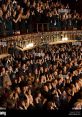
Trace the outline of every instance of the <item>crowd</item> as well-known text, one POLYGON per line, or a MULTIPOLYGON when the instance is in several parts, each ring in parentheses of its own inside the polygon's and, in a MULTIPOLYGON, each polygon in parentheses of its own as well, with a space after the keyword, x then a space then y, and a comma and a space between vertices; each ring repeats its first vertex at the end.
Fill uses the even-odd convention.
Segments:
POLYGON ((82 99, 78 99, 76 103, 74 105, 73 109, 76 110, 82 110, 82 99))
POLYGON ((37 24, 39 24, 38 28, 39 31, 43 31, 62 30, 71 30, 75 28, 77 29, 81 29, 82 25, 82 18, 81 14, 80 14, 75 11, 71 11, 70 7, 69 9, 69 4, 65 5, 64 6, 61 2, 57 2, 56 0, 1 0, 0 3, 0 35, 10 35, 19 33, 20 34, 24 34, 28 33, 37 32, 37 24), (42 28, 42 25, 39 23, 43 23, 44 24, 42 28), (43 28, 44 26, 44 30, 43 28))
POLYGON ((56 110, 65 110, 71 108, 79 109, 81 108, 82 110, 82 105, 80 102, 78 106, 73 104, 77 102, 77 99, 82 99, 80 92, 82 92, 82 43, 81 41, 81 45, 72 45, 72 43, 61 44, 53 45, 48 45, 40 47, 37 47, 28 51, 28 50, 23 52, 15 50, 13 46, 10 47, 9 50, 14 50, 10 56, 0 60, 0 107, 4 107, 9 109, 26 110, 49 110, 47 111, 56 110), (79 93, 79 98, 78 96, 79 93))

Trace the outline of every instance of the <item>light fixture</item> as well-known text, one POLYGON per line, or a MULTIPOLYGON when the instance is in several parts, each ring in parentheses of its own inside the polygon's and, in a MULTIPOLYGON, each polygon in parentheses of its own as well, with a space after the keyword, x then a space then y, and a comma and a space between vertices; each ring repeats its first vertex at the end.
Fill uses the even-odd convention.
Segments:
POLYGON ((67 41, 69 39, 66 37, 64 37, 63 36, 62 41, 67 41))
POLYGON ((31 48, 35 45, 32 43, 30 43, 26 45, 26 48, 31 48))

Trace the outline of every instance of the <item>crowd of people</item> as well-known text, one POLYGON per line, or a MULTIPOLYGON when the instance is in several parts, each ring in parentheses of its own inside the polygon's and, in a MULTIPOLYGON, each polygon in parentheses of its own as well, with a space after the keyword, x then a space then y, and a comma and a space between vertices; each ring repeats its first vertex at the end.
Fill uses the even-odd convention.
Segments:
POLYGON ((19 33, 20 34, 25 34, 35 32, 37 32, 37 24, 39 24, 38 27, 39 28, 38 31, 48 31, 57 30, 71 30, 75 28, 77 29, 81 29, 82 25, 82 18, 81 14, 80 14, 75 11, 71 11, 71 8, 69 8, 69 4, 65 5, 64 5, 60 2, 58 2, 54 0, 1 0, 0 3, 0 35, 10 35, 19 33), (42 24, 44 24, 43 26, 42 28, 42 24))
MULTIPOLYGON (((54 45, 45 45, 41 47, 36 47, 33 49, 22 52, 17 50, 15 50, 10 54, 12 55, 1 60, 0 61, 0 107, 4 108, 22 110, 46 110, 50 111, 55 110, 65 110, 70 108, 77 109, 82 109, 82 103, 80 103, 82 99, 82 72, 82 41, 81 44, 75 45, 71 43, 67 43, 54 45), (80 101, 78 105, 76 103, 79 98, 79 102, 80 101)), ((9 49, 9 50, 13 50, 14 49, 13 44, 9 49)))

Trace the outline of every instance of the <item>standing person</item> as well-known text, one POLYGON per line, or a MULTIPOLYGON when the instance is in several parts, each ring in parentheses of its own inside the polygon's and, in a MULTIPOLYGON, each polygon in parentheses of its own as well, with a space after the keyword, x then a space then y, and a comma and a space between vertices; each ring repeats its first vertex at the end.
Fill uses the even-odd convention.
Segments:
POLYGON ((0 35, 3 36, 5 35, 5 26, 3 16, 3 12, 1 8, 0 10, 0 35))
POLYGON ((12 35, 13 34, 12 23, 11 17, 9 15, 9 10, 8 12, 4 14, 4 20, 6 28, 6 34, 8 35, 12 35))
POLYGON ((9 88, 12 84, 8 74, 5 74, 3 77, 3 87, 5 88, 9 88))
POLYGON ((14 33, 16 34, 20 34, 20 27, 21 15, 21 10, 22 12, 20 5, 17 5, 17 10, 13 12, 13 23, 14 33))
POLYGON ((26 14, 23 9, 22 7, 21 11, 21 15, 20 20, 21 20, 20 23, 20 33, 22 34, 26 34, 27 32, 27 20, 29 17, 29 15, 27 11, 26 10, 26 14))

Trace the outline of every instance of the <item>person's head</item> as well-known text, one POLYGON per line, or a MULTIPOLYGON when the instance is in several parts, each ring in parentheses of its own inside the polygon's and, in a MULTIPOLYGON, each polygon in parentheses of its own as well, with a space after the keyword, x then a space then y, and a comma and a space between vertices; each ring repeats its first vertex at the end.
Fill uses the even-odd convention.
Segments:
POLYGON ((62 94, 64 95, 62 96, 66 96, 67 94, 65 90, 64 90, 62 94))
POLYGON ((38 92, 36 96, 39 98, 41 98, 42 94, 41 96, 41 92, 38 92))
POLYGON ((2 70, 2 72, 5 72, 5 67, 3 67, 2 70))
POLYGON ((25 79, 24 75, 21 75, 21 80, 23 81, 25 79))
POLYGON ((9 98, 12 99, 13 97, 14 91, 12 91, 11 93, 10 91, 9 98))
POLYGON ((7 11, 7 6, 4 4, 2 4, 2 11, 5 12, 7 11))
POLYGON ((22 8, 21 7, 18 3, 17 7, 17 11, 18 11, 22 8))
POLYGON ((74 109, 73 107, 74 110, 78 110, 82 109, 82 104, 80 102, 76 102, 74 105, 74 109))
POLYGON ((6 0, 6 3, 9 4, 10 4, 11 0, 6 0))
MULTIPOLYGON (((9 89, 11 85, 9 82, 10 81, 5 81, 4 86, 2 87, 7 88, 9 89)), ((6 79, 7 77, 8 76, 3 77, 6 79)))
POLYGON ((8 69, 6 69, 5 73, 7 76, 9 72, 8 69))
POLYGON ((17 78, 16 78, 13 80, 15 81, 13 82, 17 84, 18 80, 17 82, 17 78))
POLYGON ((10 71, 14 70, 13 69, 12 66, 9 66, 8 69, 10 71))
POLYGON ((15 90, 16 93, 20 94, 21 90, 19 86, 17 86, 15 90))
POLYGON ((54 110, 54 106, 52 101, 49 101, 47 104, 47 109, 52 110, 54 110))
POLYGON ((22 67, 24 70, 26 67, 26 65, 24 63, 22 67))
POLYGON ((56 77, 58 75, 57 71, 55 71, 54 74, 56 77))
POLYGON ((22 88, 22 92, 25 93, 26 93, 27 89, 26 86, 23 86, 22 88))
POLYGON ((41 65, 40 70, 41 71, 43 72, 43 67, 41 65))
POLYGON ((18 63, 18 68, 22 67, 21 66, 21 63, 18 63))
POLYGON ((27 0, 23 0, 23 1, 26 5, 27 1, 27 0))
POLYGON ((19 76, 18 81, 19 82, 21 82, 22 81, 21 76, 19 76))
POLYGON ((28 93, 28 95, 31 95, 31 90, 29 88, 28 93))
POLYGON ((68 70, 67 69, 66 65, 65 67, 64 65, 64 71, 68 70))
POLYGON ((51 90, 52 88, 52 84, 50 82, 48 85, 48 89, 51 90))
POLYGON ((36 4, 35 0, 32 5, 35 9, 36 4))
POLYGON ((36 77, 35 82, 35 83, 39 83, 40 82, 38 77, 37 79, 36 77))
MULTIPOLYGON (((30 10, 27 10, 26 12, 28 19, 30 15, 30 10)), ((28 56, 28 53, 27 54, 28 56)))
POLYGON ((49 90, 47 85, 44 85, 43 87, 44 91, 48 92, 48 90, 49 90))
POLYGON ((7 103, 7 108, 10 109, 14 109, 15 107, 16 102, 13 100, 8 100, 7 103))
POLYGON ((33 76, 32 75, 30 71, 29 73, 29 77, 33 76))

